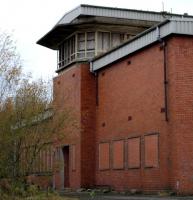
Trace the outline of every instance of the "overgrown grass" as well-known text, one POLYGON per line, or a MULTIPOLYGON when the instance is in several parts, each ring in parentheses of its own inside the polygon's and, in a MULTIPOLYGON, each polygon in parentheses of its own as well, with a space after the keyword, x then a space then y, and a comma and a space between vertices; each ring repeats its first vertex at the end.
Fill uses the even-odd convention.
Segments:
POLYGON ((76 198, 72 198, 62 197, 56 192, 51 189, 48 188, 47 191, 41 191, 38 186, 34 185, 26 185, 22 182, 20 181, 18 181, 13 183, 5 182, 3 183, 5 184, 0 184, 0 200, 79 200, 76 198))
POLYGON ((7 194, 3 194, 1 197, 2 200, 78 200, 77 198, 72 198, 62 197, 57 194, 53 193, 54 194, 48 194, 44 192, 39 192, 41 193, 32 196, 24 197, 19 196, 15 196, 14 199, 13 198, 13 197, 7 194))

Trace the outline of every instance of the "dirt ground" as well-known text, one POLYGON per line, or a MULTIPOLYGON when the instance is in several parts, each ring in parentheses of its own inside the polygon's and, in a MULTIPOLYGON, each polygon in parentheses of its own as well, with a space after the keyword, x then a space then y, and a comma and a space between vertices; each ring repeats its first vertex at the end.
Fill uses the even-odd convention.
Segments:
MULTIPOLYGON (((91 197, 88 195, 82 194, 81 196, 81 194, 75 197, 80 200, 193 200, 193 196, 181 197, 174 196, 168 197, 152 196, 132 196, 116 195, 96 195, 95 197, 91 197)), ((64 200, 76 200, 72 198, 74 197, 69 198, 71 199, 64 198, 64 200)))

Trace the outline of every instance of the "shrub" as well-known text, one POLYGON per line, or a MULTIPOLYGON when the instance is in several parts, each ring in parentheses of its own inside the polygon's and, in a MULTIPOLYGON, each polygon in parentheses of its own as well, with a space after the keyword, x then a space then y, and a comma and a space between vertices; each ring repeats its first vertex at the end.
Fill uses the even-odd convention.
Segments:
POLYGON ((35 185, 31 185, 27 188, 27 192, 29 196, 33 196, 38 194, 39 190, 37 186, 35 185))

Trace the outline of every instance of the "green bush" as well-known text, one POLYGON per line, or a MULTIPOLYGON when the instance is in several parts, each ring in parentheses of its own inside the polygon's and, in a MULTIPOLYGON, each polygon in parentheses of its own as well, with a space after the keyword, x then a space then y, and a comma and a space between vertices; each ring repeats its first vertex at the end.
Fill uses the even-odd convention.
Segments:
POLYGON ((31 185, 27 188, 27 192, 29 196, 33 196, 38 194, 39 190, 37 186, 35 185, 31 185))
MULTIPOLYGON (((5 200, 78 200, 73 198, 68 198, 62 197, 55 191, 50 188, 49 187, 47 191, 40 191, 37 185, 26 185, 25 181, 21 181, 21 180, 19 181, 14 181, 13 183, 9 182, 9 187, 6 187, 6 189, 2 188, 0 184, 0 199, 5 200)), ((90 197, 93 198, 94 194, 91 190, 91 192, 90 197)))
POLYGON ((25 197, 26 195, 25 185, 23 181, 19 180, 18 180, 16 181, 15 181, 11 183, 11 187, 8 193, 9 194, 13 194, 15 196, 25 197))

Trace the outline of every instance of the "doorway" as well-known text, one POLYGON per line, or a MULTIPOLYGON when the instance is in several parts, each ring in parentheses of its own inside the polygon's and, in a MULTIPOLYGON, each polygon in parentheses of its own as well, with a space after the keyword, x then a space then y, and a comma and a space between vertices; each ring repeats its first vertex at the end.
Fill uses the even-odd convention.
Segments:
POLYGON ((64 169, 64 181, 63 185, 64 183, 64 188, 68 188, 69 186, 69 146, 64 146, 62 149, 63 155, 64 167, 63 171, 64 169))

